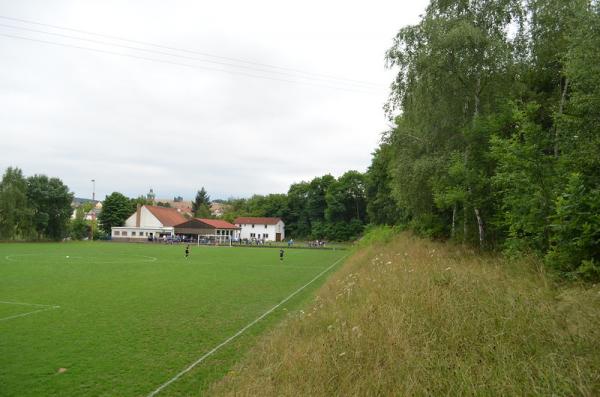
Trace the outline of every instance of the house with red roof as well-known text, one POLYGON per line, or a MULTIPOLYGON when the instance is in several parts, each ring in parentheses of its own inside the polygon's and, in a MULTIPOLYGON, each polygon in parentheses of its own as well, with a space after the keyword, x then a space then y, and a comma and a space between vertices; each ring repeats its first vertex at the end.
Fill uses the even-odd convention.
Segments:
POLYGON ((111 237, 113 240, 130 241, 145 241, 166 236, 173 236, 175 233, 175 226, 187 221, 187 218, 182 214, 181 210, 174 208, 167 208, 158 206, 146 205, 142 206, 138 205, 136 212, 127 219, 124 226, 111 228, 111 237))
POLYGON ((285 240, 285 224, 281 218, 273 217, 239 217, 234 220, 235 225, 240 228, 239 238, 244 239, 253 240, 276 241, 281 241, 285 240))

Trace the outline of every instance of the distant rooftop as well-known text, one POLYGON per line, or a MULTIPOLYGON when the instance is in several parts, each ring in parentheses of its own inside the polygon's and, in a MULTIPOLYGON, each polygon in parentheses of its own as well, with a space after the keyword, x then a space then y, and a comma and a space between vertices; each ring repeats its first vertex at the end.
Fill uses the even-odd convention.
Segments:
POLYGON ((236 224, 249 224, 274 225, 281 221, 281 218, 275 217, 239 217, 234 220, 235 225, 236 224))

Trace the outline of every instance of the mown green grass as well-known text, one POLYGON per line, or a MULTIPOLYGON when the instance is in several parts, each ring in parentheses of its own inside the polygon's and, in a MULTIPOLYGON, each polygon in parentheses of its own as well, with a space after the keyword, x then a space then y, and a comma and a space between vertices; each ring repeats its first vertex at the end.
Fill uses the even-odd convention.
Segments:
MULTIPOLYGON (((104 243, 32 244, 0 244, 0 301, 61 306, 21 317, 2 319, 42 308, 38 307, 0 303, 0 395, 5 396, 102 396, 146 396, 198 358, 284 299, 344 255, 343 251, 315 250, 288 250, 282 264, 275 249, 192 247, 191 258, 184 259, 184 246, 104 243)), ((256 336, 306 300, 323 281, 323 277, 163 391, 160 396, 201 394, 209 384, 226 373, 254 342, 256 336)))

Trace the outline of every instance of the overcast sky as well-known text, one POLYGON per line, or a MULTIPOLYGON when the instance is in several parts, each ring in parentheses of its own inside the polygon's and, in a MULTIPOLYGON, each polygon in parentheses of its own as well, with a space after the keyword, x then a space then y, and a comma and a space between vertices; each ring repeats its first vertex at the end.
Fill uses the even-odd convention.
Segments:
POLYGON ((428 1, 259 1, 94 1, 0 0, 0 169, 18 165, 26 175, 41 173, 61 178, 78 197, 92 197, 92 179, 96 179, 96 197, 101 199, 115 190, 132 197, 147 193, 151 187, 160 199, 180 195, 189 200, 202 185, 213 198, 248 197, 252 194, 285 193, 290 184, 329 173, 337 177, 349 169, 365 171, 387 121, 382 109, 394 74, 384 69, 384 55, 399 27, 416 23, 428 1))

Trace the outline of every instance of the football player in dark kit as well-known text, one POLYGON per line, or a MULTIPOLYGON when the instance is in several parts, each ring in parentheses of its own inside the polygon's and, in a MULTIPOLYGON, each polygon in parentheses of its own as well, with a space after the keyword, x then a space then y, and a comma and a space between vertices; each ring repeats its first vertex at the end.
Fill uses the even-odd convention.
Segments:
POLYGON ((282 249, 281 248, 279 253, 280 261, 283 261, 284 254, 284 250, 282 249))

